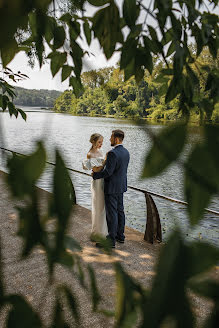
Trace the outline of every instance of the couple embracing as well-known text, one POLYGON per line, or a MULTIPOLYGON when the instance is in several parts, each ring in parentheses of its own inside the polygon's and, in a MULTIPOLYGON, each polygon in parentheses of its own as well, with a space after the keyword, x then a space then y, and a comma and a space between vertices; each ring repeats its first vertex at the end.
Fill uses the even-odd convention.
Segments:
MULTIPOLYGON (((93 145, 87 155, 87 159, 83 163, 84 169, 92 169, 92 176, 93 178, 91 186, 92 200, 92 236, 99 235, 103 236, 110 240, 113 249, 116 241, 124 244, 125 234, 124 236, 125 218, 123 200, 123 195, 126 190, 127 192, 127 170, 130 156, 128 151, 122 144, 124 137, 124 132, 120 130, 113 130, 110 140, 111 145, 113 148, 107 154, 105 158, 103 156, 100 149, 102 148, 103 138, 101 135, 96 133, 91 136, 90 141, 93 145)), ((96 243, 97 248, 101 246, 99 243, 96 243)))

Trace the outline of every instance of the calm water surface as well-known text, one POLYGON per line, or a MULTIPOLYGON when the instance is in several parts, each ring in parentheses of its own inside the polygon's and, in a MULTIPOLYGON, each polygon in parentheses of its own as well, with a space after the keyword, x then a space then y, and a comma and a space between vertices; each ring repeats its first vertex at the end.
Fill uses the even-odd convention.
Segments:
MULTIPOLYGON (((181 169, 178 165, 173 165, 166 170, 163 174, 155 178, 147 179, 141 179, 141 173, 143 166, 145 156, 150 148, 151 143, 150 139, 143 129, 144 128, 135 125, 130 121, 107 118, 85 117, 76 117, 65 114, 59 114, 33 109, 27 109, 27 122, 23 121, 20 117, 17 119, 9 117, 8 113, 0 113, 0 116, 3 129, 4 141, 4 146, 9 149, 26 154, 32 151, 35 147, 35 142, 43 137, 49 156, 49 160, 54 161, 54 150, 57 146, 64 157, 67 166, 82 171, 82 160, 86 158, 86 154, 90 147, 89 138, 92 133, 97 132, 104 136, 103 153, 105 153, 111 149, 109 140, 112 130, 118 128, 122 129, 125 133, 124 146, 130 151, 130 163, 128 173, 128 184, 178 199, 184 199, 183 192, 183 173, 181 169)), ((178 204, 173 203, 154 197, 154 200, 158 208, 160 214, 162 227, 165 238, 172 229, 176 223, 191 236, 187 218, 186 207, 178 204)), ((145 228, 146 208, 144 196, 141 192, 128 191, 125 195, 125 207, 127 219, 127 225, 143 232, 145 228)), ((213 243, 218 245, 219 235, 219 217, 211 214, 206 214, 205 218, 192 234, 192 238, 198 238, 207 239, 213 243)), ((90 177, 72 173, 71 176, 76 190, 77 202, 84 207, 91 208, 90 177)), ((41 188, 51 191, 51 176, 53 168, 48 166, 47 170, 38 183, 41 188)), ((197 129, 191 133, 189 148, 195 140, 201 138, 197 129)), ((209 207, 215 210, 219 211, 219 197, 215 197, 209 207)), ((158 133, 162 127, 161 125, 151 125, 152 133, 158 133)), ((4 166, 3 160, 1 160, 1 167, 4 166)))

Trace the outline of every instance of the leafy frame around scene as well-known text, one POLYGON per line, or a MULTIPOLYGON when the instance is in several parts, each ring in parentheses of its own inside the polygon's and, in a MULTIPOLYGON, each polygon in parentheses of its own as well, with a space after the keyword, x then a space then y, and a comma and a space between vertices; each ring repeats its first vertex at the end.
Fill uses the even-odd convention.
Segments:
MULTIPOLYGON (((108 60, 117 50, 121 55, 119 66, 124 72, 125 81, 134 76, 137 84, 143 79, 146 69, 151 75, 154 69, 153 57, 158 56, 165 66, 157 78, 167 103, 178 97, 180 110, 185 118, 183 123, 164 128, 158 136, 151 135, 154 144, 146 158, 142 176, 146 178, 159 174, 173 161, 178 161, 185 144, 188 133, 187 128, 191 109, 198 108, 201 116, 205 114, 210 117, 218 101, 218 67, 207 66, 202 68, 207 76, 204 93, 200 94, 200 80, 193 68, 195 60, 189 48, 189 39, 193 37, 196 44, 196 58, 200 55, 204 47, 208 47, 211 56, 216 60, 218 53, 218 17, 207 9, 205 5, 216 7, 219 1, 175 1, 155 0, 146 5, 144 1, 124 0, 121 12, 114 0, 65 1, 74 5, 74 10, 69 12, 57 10, 59 1, 43 0, 29 0, 9 1, 3 0, 0 9, 0 48, 3 67, 8 72, 7 66, 18 52, 25 51, 29 57, 36 56, 41 67, 48 58, 53 76, 61 71, 63 81, 67 79, 77 97, 82 89, 81 74, 83 58, 87 52, 82 49, 79 41, 84 35, 89 46, 93 38, 97 38, 108 60), (92 17, 85 17, 83 7, 87 2, 98 9, 92 17), (156 29, 148 21, 149 16, 157 23, 156 29), (140 13, 145 15, 142 23, 139 22, 140 13), (50 53, 45 52, 46 46, 50 49, 50 53), (172 64, 168 61, 171 55, 172 64)), ((216 327, 219 315, 219 286, 217 281, 210 280, 204 276, 200 280, 200 274, 205 272, 217 264, 219 257, 219 249, 203 242, 186 242, 182 233, 176 229, 162 248, 151 290, 147 290, 126 273, 120 264, 115 265, 117 285, 116 307, 114 315, 116 327, 133 327, 138 323, 139 327, 160 327, 169 320, 174 327, 194 327, 196 322, 187 293, 188 288, 198 294, 211 299, 214 305, 203 327, 216 327)), ((90 285, 85 284, 83 270, 76 255, 71 255, 65 250, 70 247, 73 251, 81 249, 76 241, 66 235, 68 222, 75 203, 75 195, 73 186, 59 151, 56 151, 56 164, 53 183, 54 188, 47 218, 55 217, 56 229, 49 233, 46 228, 47 219, 42 218, 38 206, 38 196, 35 184, 45 168, 46 152, 41 141, 36 151, 27 157, 21 158, 15 155, 8 162, 9 171, 8 182, 14 198, 24 201, 24 206, 18 208, 19 218, 19 228, 18 233, 24 240, 23 257, 30 255, 35 246, 40 245, 46 253, 50 281, 52 285, 54 268, 58 262, 72 269, 75 265, 79 266, 79 282, 92 294, 93 310, 110 314, 105 310, 98 310, 101 296, 91 265, 86 269, 90 277, 90 285)), ((185 176, 185 195, 188 202, 188 211, 191 225, 195 226, 203 217, 204 208, 208 205, 212 196, 219 193, 219 127, 206 124, 203 129, 203 140, 194 146, 183 165, 185 176)), ((11 304, 7 323, 8 327, 24 326, 24 320, 19 313, 25 313, 25 327, 44 327, 40 317, 23 297, 18 295, 7 295, 2 277, 0 283, 0 307, 11 304)), ((66 286, 58 287, 52 327, 67 327, 60 300, 61 295, 66 297, 76 321, 79 322, 76 300, 71 291, 66 286)), ((4 111, 7 107, 11 116, 21 114, 25 118, 25 114, 13 105, 13 88, 2 78, 0 104, 4 111)), ((151 133, 146 125, 146 132, 151 133)))

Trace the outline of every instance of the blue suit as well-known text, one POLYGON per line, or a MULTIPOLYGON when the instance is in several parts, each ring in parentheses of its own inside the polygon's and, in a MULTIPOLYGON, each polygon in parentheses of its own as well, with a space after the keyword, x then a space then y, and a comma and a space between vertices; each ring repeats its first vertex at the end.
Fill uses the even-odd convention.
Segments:
POLYGON ((108 228, 109 236, 111 239, 114 246, 116 238, 123 240, 125 239, 124 232, 125 222, 125 218, 123 202, 123 194, 127 189, 127 170, 129 162, 130 156, 128 150, 121 145, 119 145, 108 152, 105 168, 100 172, 93 173, 93 178, 96 179, 104 178, 105 207, 106 209, 106 217, 108 228))

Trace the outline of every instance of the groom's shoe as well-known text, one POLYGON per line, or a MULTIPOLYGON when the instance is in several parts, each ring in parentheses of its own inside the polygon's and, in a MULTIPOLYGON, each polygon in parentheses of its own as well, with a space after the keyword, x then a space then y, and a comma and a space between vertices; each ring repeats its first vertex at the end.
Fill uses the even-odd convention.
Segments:
POLYGON ((124 239, 122 239, 115 237, 117 238, 115 238, 117 242, 124 244, 124 239))

